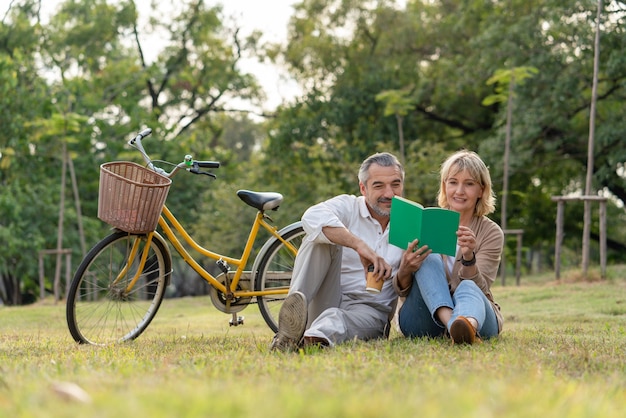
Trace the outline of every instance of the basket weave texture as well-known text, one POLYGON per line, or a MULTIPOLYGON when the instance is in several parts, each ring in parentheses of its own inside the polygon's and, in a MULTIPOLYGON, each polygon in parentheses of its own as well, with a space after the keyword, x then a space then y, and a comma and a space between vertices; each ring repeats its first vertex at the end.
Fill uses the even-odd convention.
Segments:
POLYGON ((98 211, 98 218, 114 227, 130 233, 147 233, 155 230, 171 184, 170 179, 136 163, 130 162, 111 162, 100 165, 100 177, 98 211))

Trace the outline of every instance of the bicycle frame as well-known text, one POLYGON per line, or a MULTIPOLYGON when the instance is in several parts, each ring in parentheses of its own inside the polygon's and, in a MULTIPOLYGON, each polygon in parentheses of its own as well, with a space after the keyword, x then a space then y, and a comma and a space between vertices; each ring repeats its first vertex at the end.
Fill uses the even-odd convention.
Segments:
MULTIPOLYGON (((133 227, 145 221, 138 211, 112 208, 115 215, 136 215, 137 224, 128 224, 106 216, 102 219, 116 229, 99 241, 82 260, 70 285, 66 307, 66 318, 71 335, 76 342, 101 345, 135 339, 146 329, 156 314, 164 298, 172 273, 172 245, 188 266, 210 285, 209 294, 213 305, 222 312, 232 314, 231 326, 243 325, 244 318, 236 314, 252 303, 258 304, 260 314, 272 331, 277 332, 279 311, 289 290, 296 256, 305 232, 301 222, 295 222, 280 228, 274 226, 268 211, 278 209, 284 197, 279 193, 239 190, 236 195, 247 205, 255 208, 256 214, 240 257, 226 256, 201 246, 189 233, 165 205, 160 212, 146 213, 151 222, 148 228, 133 227), (255 250, 261 229, 269 232, 269 238, 258 244, 258 254, 255 250), (203 268, 207 259, 215 260, 220 272, 211 267, 203 268), (156 223, 160 228, 152 230, 156 223)), ((185 155, 183 162, 176 164, 158 160, 172 168, 168 171, 154 165, 140 142, 151 133, 151 129, 145 129, 128 143, 142 153, 148 169, 169 178, 182 171, 215 177, 209 170, 220 167, 219 161, 195 161, 191 155, 185 155)), ((125 195, 126 191, 106 184, 102 190, 116 194, 112 198, 125 195)), ((130 172, 128 181, 135 181, 137 172, 130 172)))
MULTIPOLYGON (((166 206, 164 206, 158 223, 167 238, 188 265, 212 286, 224 294, 234 297, 248 297, 287 294, 288 288, 277 288, 270 290, 258 291, 236 288, 244 272, 258 234, 261 227, 267 231, 274 237, 279 240, 295 255, 298 251, 292 244, 281 237, 275 226, 269 224, 266 220, 267 216, 262 211, 258 211, 249 234, 244 250, 240 258, 235 258, 219 254, 203 247, 195 241, 166 206), (190 254, 175 234, 176 231, 191 248, 199 252, 202 256, 216 260, 222 260, 228 264, 236 266, 234 275, 230 282, 229 288, 223 284, 214 276, 200 265, 190 254)), ((156 236, 161 237, 157 232, 152 232, 147 235, 148 242, 156 236)), ((133 250, 129 259, 130 265, 138 253, 133 250)), ((146 254, 142 254, 141 265, 139 271, 143 270, 143 265, 146 259, 146 254)), ((150 245, 146 245, 144 252, 148 251, 150 245)), ((130 289, 135 282, 136 278, 129 285, 130 289)))

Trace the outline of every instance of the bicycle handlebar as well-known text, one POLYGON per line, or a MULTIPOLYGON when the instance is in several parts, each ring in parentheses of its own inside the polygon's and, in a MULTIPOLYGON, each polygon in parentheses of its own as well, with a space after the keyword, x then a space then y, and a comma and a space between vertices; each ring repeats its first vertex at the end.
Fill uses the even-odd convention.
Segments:
POLYGON ((151 159, 146 152, 142 144, 142 140, 153 132, 151 128, 146 128, 135 136, 135 137, 127 142, 132 147, 136 148, 141 154, 146 163, 149 168, 167 177, 172 177, 178 170, 183 169, 194 174, 203 174, 215 178, 217 177, 212 173, 200 170, 200 168, 220 168, 220 162, 214 161, 195 161, 191 155, 186 155, 183 162, 175 165, 173 169, 169 173, 165 170, 154 165, 151 159))
POLYGON ((152 132, 151 128, 146 128, 146 129, 142 131, 132 140, 130 141, 142 141, 140 140, 150 135, 152 132))
POLYGON ((215 161, 194 161, 195 164, 202 168, 218 168, 220 167, 220 163, 215 161))

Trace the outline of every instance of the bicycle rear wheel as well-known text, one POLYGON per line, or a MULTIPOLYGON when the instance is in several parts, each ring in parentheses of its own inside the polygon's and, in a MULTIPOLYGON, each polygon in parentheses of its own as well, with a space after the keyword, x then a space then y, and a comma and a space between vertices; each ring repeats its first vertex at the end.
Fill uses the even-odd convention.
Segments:
POLYGON ((96 244, 82 261, 75 274, 69 290, 66 308, 66 318, 71 335, 79 343, 103 345, 135 339, 144 331, 156 314, 163 299, 171 270, 171 259, 163 242, 155 238, 151 240, 150 247, 146 249, 147 235, 135 235, 122 231, 116 231, 96 244), (148 251, 143 270, 139 270, 144 249, 148 251), (131 250, 136 243, 138 249, 130 264, 131 250))
MULTIPOLYGON (((275 241, 263 252, 259 254, 260 260, 256 273, 255 280, 255 291, 261 291, 284 289, 288 289, 291 283, 292 274, 296 255, 284 244, 280 240, 274 239, 275 241)), ((278 329, 278 313, 287 294, 277 294, 279 295, 257 296, 257 300, 261 314, 269 327, 276 333, 278 329)), ((281 234, 282 238, 294 246, 298 250, 300 246, 305 233, 301 225, 299 225, 281 234)))

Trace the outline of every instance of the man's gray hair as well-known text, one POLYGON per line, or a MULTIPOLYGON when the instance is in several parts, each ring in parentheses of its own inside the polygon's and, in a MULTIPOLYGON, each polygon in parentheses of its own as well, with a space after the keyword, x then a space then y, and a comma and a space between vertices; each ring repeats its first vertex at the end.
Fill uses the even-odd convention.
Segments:
POLYGON ((398 159, 394 155, 387 152, 380 152, 382 153, 377 153, 370 156, 363 161, 359 169, 358 178, 361 183, 366 184, 370 174, 369 169, 372 164, 376 164, 383 167, 389 167, 396 166, 400 171, 403 182, 405 175, 404 169, 402 165, 398 159))

